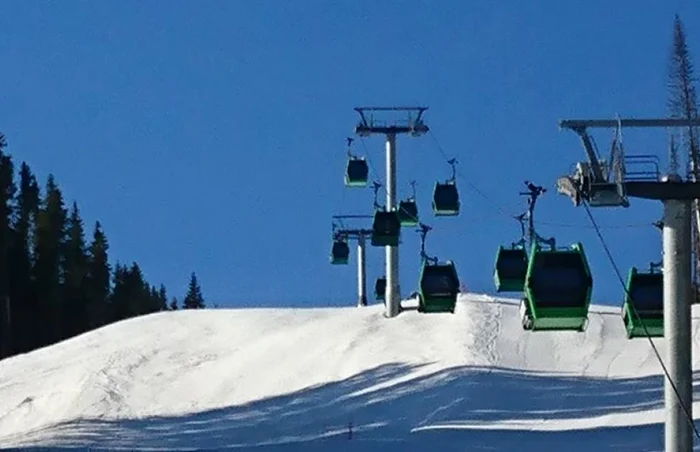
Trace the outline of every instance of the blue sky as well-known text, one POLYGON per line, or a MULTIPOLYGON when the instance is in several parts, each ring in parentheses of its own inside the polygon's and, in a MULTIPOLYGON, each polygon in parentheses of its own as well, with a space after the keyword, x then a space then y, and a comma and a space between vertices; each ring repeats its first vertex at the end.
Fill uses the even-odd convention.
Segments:
MULTIPOLYGON (((171 295, 183 296, 191 270, 198 272, 206 299, 224 306, 351 305, 356 301, 355 252, 348 267, 331 266, 328 261, 332 214, 371 212, 371 189, 344 189, 345 143, 358 119, 353 107, 363 105, 427 105, 426 121, 445 154, 460 160, 458 179, 464 212, 457 218, 433 218, 429 211, 433 183, 448 176, 450 170, 432 137, 398 137, 399 195, 409 195, 409 181, 416 179, 422 220, 435 228, 428 237, 428 253, 456 261, 461 279, 471 291, 493 293, 492 270, 497 245, 518 239, 518 225, 507 216, 523 210, 525 200, 517 195, 527 178, 550 189, 537 208, 539 234, 556 237, 559 243, 583 242, 594 276, 594 300, 618 305, 622 290, 584 211, 556 192, 554 181, 585 157, 575 133, 557 130, 559 118, 657 117, 666 115, 666 71, 675 12, 684 19, 694 63, 700 66, 700 4, 694 1, 585 2, 507 1, 220 1, 76 2, 5 2, 0 5, 0 106, 0 129, 8 137, 10 154, 29 163, 43 185, 49 173, 54 173, 69 203, 77 199, 89 229, 100 219, 110 240, 112 261, 139 262, 150 282, 166 284, 171 295)), ((661 204, 634 200, 632 208, 593 210, 621 270, 660 259, 660 234, 649 225, 661 216, 661 204)), ((419 235, 405 229, 401 251, 401 284, 404 295, 416 288, 419 264, 419 235)), ((665 131, 628 130, 624 136, 627 153, 656 153, 666 162, 665 131)), ((376 178, 385 174, 382 137, 355 141, 356 152, 369 152, 376 178)), ((383 271, 384 249, 368 248, 369 283, 383 271)), ((601 152, 607 153, 611 131, 594 131, 601 152)))

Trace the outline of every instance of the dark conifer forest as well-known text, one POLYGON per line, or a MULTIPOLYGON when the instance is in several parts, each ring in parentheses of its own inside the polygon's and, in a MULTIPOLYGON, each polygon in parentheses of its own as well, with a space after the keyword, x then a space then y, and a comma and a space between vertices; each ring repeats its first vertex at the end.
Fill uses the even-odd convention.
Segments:
MULTIPOLYGON (((178 308, 177 298, 168 299, 166 288, 150 284, 144 277, 141 267, 135 261, 128 265, 117 263, 112 267, 109 262, 109 243, 105 231, 99 221, 87 227, 83 222, 77 202, 68 205, 54 176, 49 175, 42 189, 26 161, 17 165, 6 151, 7 143, 5 136, 0 132, 0 359, 26 352, 55 343, 114 322, 141 315, 178 308)), ((196 276, 192 273, 183 308, 204 308, 205 304, 196 276)))

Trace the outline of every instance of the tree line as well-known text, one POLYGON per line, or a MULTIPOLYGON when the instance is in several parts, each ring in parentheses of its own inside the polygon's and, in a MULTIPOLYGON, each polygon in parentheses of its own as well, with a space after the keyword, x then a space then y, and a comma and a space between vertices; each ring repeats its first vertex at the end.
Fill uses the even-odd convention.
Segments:
MULTIPOLYGON (((76 201, 67 209, 62 192, 52 174, 48 176, 43 193, 27 162, 22 162, 17 172, 11 155, 6 153, 7 142, 5 136, 0 132, 0 359, 37 349, 120 320, 160 311, 178 309, 178 300, 174 297, 168 301, 165 285, 152 285, 146 280, 140 267, 136 262, 126 265, 118 262, 112 267, 109 262, 109 243, 100 221, 96 221, 87 240, 83 221, 76 201)), ((191 274, 188 291, 182 302, 182 308, 205 308, 205 303, 195 272, 191 274)))

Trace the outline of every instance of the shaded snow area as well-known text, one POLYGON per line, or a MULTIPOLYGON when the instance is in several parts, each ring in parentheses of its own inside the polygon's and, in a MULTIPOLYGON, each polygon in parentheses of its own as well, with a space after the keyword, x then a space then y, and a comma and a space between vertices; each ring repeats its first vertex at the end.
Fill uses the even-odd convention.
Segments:
MULTIPOLYGON (((521 328, 517 301, 462 294, 454 314, 421 314, 409 309, 393 320, 384 318, 382 304, 363 308, 205 310, 165 312, 123 321, 31 353, 0 361, 0 447, 32 446, 119 449, 199 449, 240 448, 263 451, 321 450, 444 451, 661 451, 663 447, 663 380, 660 366, 647 339, 627 340, 618 308, 593 306, 587 332, 525 332, 521 328)), ((694 341, 698 342, 698 307, 694 307, 694 341)), ((664 339, 653 340, 665 357, 664 339)))

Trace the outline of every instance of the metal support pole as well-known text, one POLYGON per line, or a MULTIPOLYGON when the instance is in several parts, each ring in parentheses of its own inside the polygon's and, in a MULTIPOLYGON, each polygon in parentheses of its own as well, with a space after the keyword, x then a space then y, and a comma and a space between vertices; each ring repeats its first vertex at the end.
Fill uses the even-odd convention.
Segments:
POLYGON ((365 248, 365 236, 361 233, 358 238, 358 244, 357 249, 358 253, 357 257, 358 269, 358 307, 367 306, 366 287, 366 271, 365 248))
MULTIPOLYGON (((386 316, 391 318, 399 315, 400 307, 399 268, 399 259, 398 246, 385 246, 386 260, 386 291, 385 295, 386 303, 386 316)), ((396 135, 389 132, 386 136, 386 205, 387 212, 395 209, 396 205, 396 135)))
POLYGON ((664 309, 664 334, 666 342, 667 368, 671 379, 675 385, 676 391, 667 378, 665 382, 664 390, 666 411, 665 430, 665 452, 691 452, 693 443, 693 430, 688 418, 692 419, 692 355, 691 328, 691 236, 690 232, 691 220, 691 201, 664 200, 663 229, 664 309))

